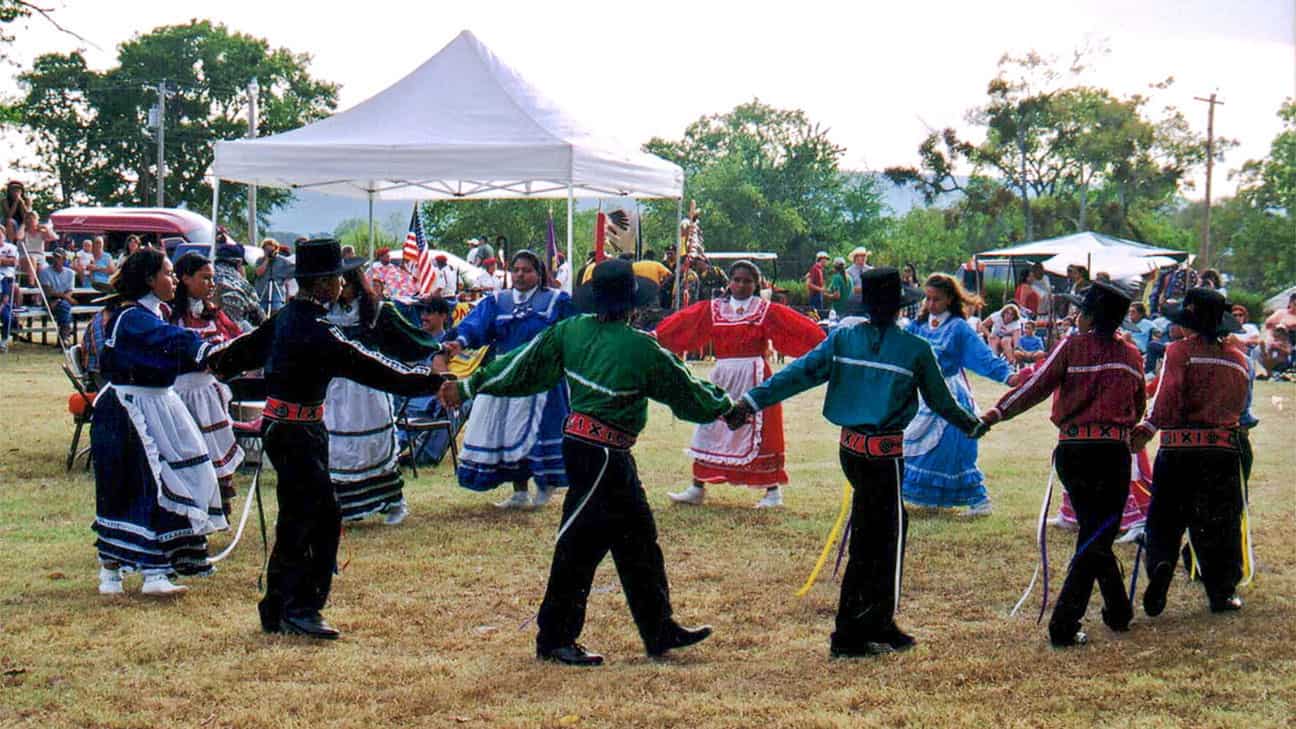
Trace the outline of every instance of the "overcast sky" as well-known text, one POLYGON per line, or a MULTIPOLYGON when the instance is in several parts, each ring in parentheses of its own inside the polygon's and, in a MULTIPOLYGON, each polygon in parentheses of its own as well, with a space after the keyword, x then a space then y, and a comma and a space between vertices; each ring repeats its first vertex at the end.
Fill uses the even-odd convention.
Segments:
MULTIPOLYGON (((753 97, 780 107, 799 108, 830 129, 832 139, 846 148, 845 167, 868 170, 916 162, 916 148, 928 129, 963 125, 963 111, 981 102, 1000 55, 1033 49, 1066 57, 1084 44, 1111 49, 1085 81, 1123 94, 1148 92, 1147 84, 1173 75, 1177 82, 1166 92, 1151 92, 1156 103, 1180 106, 1199 130, 1206 129, 1206 104, 1192 100, 1216 91, 1226 103, 1216 110, 1216 133, 1242 142, 1226 159, 1225 170, 1264 154, 1280 126, 1275 113, 1285 97, 1296 95, 1295 0, 985 0, 910 0, 902 3, 797 1, 776 3, 657 0, 635 3, 472 0, 464 2, 371 0, 347 4, 275 0, 48 0, 58 20, 99 47, 85 49, 94 68, 111 67, 118 43, 155 27, 204 17, 312 57, 311 74, 341 84, 340 108, 350 107, 405 76, 465 28, 473 31, 488 47, 593 129, 638 144, 652 136, 679 137, 688 123, 704 114, 722 112, 753 97), (604 91, 620 86, 623 103, 610 101, 604 91)), ((36 19, 18 32, 11 56, 25 68, 37 54, 85 46, 36 19)), ((0 71, 5 93, 16 94, 13 68, 0 71)), ((1229 194, 1234 186, 1220 179, 1216 189, 1229 194)))

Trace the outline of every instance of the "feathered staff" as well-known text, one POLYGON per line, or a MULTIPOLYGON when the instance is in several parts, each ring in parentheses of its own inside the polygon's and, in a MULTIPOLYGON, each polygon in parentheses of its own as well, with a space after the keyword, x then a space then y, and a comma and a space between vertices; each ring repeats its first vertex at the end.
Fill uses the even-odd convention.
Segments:
POLYGON ((677 266, 675 279, 674 306, 677 310, 690 303, 687 299, 685 288, 686 279, 690 269, 690 255, 699 255, 703 253, 701 228, 698 222, 700 215, 695 200, 691 200, 688 215, 680 224, 680 243, 677 259, 677 266))

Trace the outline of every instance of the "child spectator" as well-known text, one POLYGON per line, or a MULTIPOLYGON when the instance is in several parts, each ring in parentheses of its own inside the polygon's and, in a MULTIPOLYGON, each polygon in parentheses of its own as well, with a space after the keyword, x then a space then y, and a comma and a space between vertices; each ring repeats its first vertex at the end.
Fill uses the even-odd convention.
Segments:
POLYGON ((1014 352, 1014 361, 1018 363, 1035 363, 1044 359, 1047 355, 1043 340, 1035 335, 1036 327, 1035 322, 1026 319, 1023 323, 1023 335, 1018 339, 1014 352))
POLYGON ((1016 347, 1016 341, 1022 331, 1022 318, 1018 306, 1010 303, 980 323, 979 328, 982 334, 986 336, 990 349, 994 354, 1002 356, 1010 362, 1014 361, 1014 354, 1016 347))

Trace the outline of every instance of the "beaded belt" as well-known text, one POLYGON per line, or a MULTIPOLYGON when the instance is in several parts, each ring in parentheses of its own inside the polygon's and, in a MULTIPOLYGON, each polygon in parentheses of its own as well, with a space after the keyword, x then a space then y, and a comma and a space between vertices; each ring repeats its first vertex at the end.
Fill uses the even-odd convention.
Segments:
POLYGON ((887 458, 898 458, 903 456, 903 431, 869 434, 861 433, 848 428, 842 428, 840 439, 841 447, 852 453, 870 458, 882 459, 887 458))
POLYGON ((1109 441, 1128 442, 1130 429, 1124 426, 1105 424, 1089 424, 1085 425, 1069 425, 1059 430, 1058 441, 1109 441))
POLYGON ((308 405, 299 404, 273 398, 267 398, 262 413, 264 417, 281 422, 288 422, 309 423, 323 421, 324 407, 323 403, 308 405))
POLYGON ((636 437, 585 414, 573 412, 567 418, 564 425, 564 434, 596 444, 618 449, 628 450, 636 443, 636 437))
POLYGON ((1161 431, 1161 448, 1212 448, 1239 449, 1239 443, 1236 430, 1225 428, 1208 428, 1206 429, 1167 429, 1161 431))

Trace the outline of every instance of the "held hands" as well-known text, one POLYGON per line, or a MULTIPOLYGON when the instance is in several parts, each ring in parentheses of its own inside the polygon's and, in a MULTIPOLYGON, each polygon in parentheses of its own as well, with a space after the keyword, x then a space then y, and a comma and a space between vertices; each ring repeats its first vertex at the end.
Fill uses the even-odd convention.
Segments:
POLYGON ((1130 452, 1137 453, 1143 450, 1151 438, 1151 435, 1142 430, 1134 430, 1130 436, 1130 452))
POLYGON ((736 431, 748 423, 754 413, 749 404, 745 401, 739 401, 727 412, 722 416, 729 428, 736 431))
POLYGON ((446 355, 447 359, 451 359, 457 356, 463 349, 462 345, 457 340, 453 340, 442 343, 442 352, 446 355))
POLYGON ((989 432, 991 425, 984 417, 981 417, 972 431, 967 435, 974 440, 979 439, 989 432))
POLYGON ((438 399, 447 410, 457 409, 462 403, 462 399, 457 385, 457 381, 448 379, 441 386, 438 395, 438 399))

